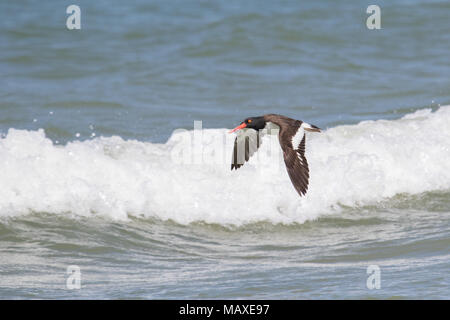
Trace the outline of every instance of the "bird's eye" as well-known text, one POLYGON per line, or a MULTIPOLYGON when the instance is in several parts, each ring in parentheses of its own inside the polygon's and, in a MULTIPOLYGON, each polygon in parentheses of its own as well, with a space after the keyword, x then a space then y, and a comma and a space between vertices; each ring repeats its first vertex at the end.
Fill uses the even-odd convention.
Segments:
POLYGON ((250 123, 253 121, 250 119, 249 118, 247 122, 250 123))

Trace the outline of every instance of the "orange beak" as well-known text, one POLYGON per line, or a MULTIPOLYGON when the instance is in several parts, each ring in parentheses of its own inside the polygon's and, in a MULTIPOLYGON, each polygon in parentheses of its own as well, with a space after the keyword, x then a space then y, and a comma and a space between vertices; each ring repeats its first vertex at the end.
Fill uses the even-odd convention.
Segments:
POLYGON ((230 131, 228 132, 231 133, 232 133, 236 131, 246 127, 247 126, 245 122, 242 123, 238 126, 230 131))

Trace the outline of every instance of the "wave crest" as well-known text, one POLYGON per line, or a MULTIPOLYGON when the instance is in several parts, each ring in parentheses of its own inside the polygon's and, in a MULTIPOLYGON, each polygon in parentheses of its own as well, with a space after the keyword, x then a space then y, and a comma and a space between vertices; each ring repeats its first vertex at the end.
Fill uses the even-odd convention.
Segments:
POLYGON ((421 110, 397 120, 364 121, 356 125, 348 125, 331 128, 319 134, 308 134, 306 153, 310 167, 310 187, 306 197, 300 198, 292 186, 285 170, 281 154, 274 152, 279 147, 275 137, 266 137, 257 156, 237 171, 231 172, 230 165, 233 137, 224 129, 201 129, 202 141, 196 146, 192 141, 189 157, 193 162, 179 161, 180 146, 195 135, 196 131, 175 132, 166 144, 147 143, 115 137, 106 138, 102 137, 87 141, 75 141, 63 146, 54 145, 43 130, 33 131, 10 129, 0 142, 0 216, 9 216, 40 212, 89 216, 95 214, 117 219, 126 219, 130 216, 155 217, 164 220, 170 219, 183 224, 199 221, 210 223, 239 225, 261 221, 276 223, 299 223, 338 211, 341 205, 350 207, 374 203, 401 193, 415 194, 428 191, 450 189, 450 105, 433 112, 429 109, 421 110))

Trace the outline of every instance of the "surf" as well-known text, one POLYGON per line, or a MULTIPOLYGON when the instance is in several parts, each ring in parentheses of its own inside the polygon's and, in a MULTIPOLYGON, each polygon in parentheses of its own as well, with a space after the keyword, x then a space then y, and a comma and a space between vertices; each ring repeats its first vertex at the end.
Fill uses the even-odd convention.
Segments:
POLYGON ((155 218, 185 224, 196 222, 238 226, 262 221, 281 224, 302 223, 326 215, 337 214, 345 207, 355 207, 375 204, 400 194, 413 195, 431 191, 450 190, 450 106, 442 106, 437 110, 423 109, 396 120, 363 121, 355 125, 344 125, 326 129, 321 134, 307 135, 306 155, 310 168, 310 187, 305 197, 299 197, 293 188, 285 169, 276 136, 266 136, 257 155, 241 168, 239 174, 229 171, 234 136, 227 134, 228 129, 176 130, 166 143, 162 144, 123 139, 119 136, 94 138, 84 141, 75 140, 64 145, 55 144, 42 129, 34 131, 10 129, 0 140, 0 218, 43 212, 57 215, 100 216, 116 220, 126 220, 132 217, 155 218))

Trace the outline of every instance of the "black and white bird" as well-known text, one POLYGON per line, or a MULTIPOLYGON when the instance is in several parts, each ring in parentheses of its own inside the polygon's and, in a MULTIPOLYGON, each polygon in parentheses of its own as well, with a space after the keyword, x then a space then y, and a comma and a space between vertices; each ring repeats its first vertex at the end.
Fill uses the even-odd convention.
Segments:
POLYGON ((305 146, 306 138, 305 131, 316 132, 320 132, 320 128, 302 121, 275 114, 267 114, 263 116, 247 118, 238 126, 229 132, 231 133, 240 130, 235 140, 231 166, 231 170, 240 168, 258 149, 261 143, 261 133, 265 131, 264 129, 279 129, 278 135, 279 141, 283 154, 285 165, 289 176, 294 187, 300 196, 305 195, 308 189, 309 177, 309 169, 307 160, 305 156, 305 146))

